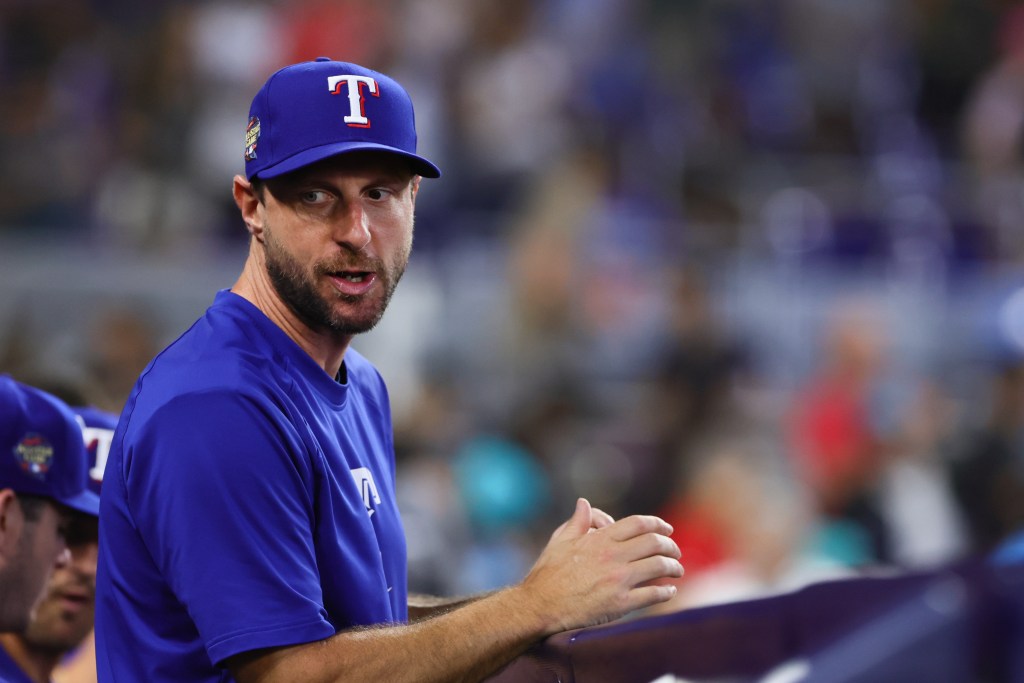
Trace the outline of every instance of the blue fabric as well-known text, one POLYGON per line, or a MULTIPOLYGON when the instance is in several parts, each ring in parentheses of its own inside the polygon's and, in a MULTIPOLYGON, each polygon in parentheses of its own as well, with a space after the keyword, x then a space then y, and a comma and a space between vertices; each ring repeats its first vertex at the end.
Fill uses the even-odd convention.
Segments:
POLYGON ((440 168, 416 153, 417 141, 413 103, 404 88, 390 77, 358 65, 319 58, 313 61, 286 66, 271 76, 252 100, 246 134, 245 155, 246 175, 250 180, 257 175, 264 179, 278 176, 338 154, 361 150, 384 152, 409 159, 413 172, 428 178, 440 178, 440 168))
POLYGON ((260 311, 239 296, 223 290, 203 318, 152 362, 137 382, 115 433, 103 483, 97 597, 97 653, 99 681, 232 681, 218 664, 232 655, 258 648, 296 644, 322 639, 350 626, 407 620, 405 541, 394 493, 394 461, 389 401, 382 378, 364 358, 350 348, 345 357, 346 384, 335 381, 260 311))
POLYGON ((21 383, 6 375, 0 375, 0 441, 0 488, 9 488, 21 494, 49 497, 71 508, 94 516, 98 513, 99 499, 87 486, 88 482, 85 448, 80 427, 69 407, 58 398, 33 386, 21 383))
POLYGON ((1017 565, 1024 564, 1024 530, 1009 535, 991 554, 989 560, 996 565, 1017 565))
POLYGON ((15 662, 10 657, 4 649, 0 646, 0 683, 34 683, 15 662))

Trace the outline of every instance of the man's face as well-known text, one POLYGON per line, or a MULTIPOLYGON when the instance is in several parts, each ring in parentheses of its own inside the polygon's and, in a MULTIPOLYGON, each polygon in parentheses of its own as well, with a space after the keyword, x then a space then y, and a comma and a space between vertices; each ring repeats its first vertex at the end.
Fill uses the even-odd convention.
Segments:
POLYGON ((70 564, 54 571, 42 600, 37 607, 35 616, 25 632, 24 638, 32 647, 56 654, 61 654, 78 646, 93 627, 94 615, 96 572, 98 557, 98 519, 82 514, 73 514, 67 526, 67 543, 71 556, 70 564))
POLYGON ((412 246, 414 201, 419 182, 402 160, 387 154, 355 153, 338 156, 267 182, 263 208, 264 245, 267 273, 276 291, 294 314, 314 332, 346 337, 371 330, 381 318, 407 265, 412 246))
POLYGON ((36 520, 25 520, 18 543, 19 550, 12 564, 7 589, 16 586, 18 590, 12 590, 4 606, 4 613, 18 615, 21 624, 10 630, 21 630, 28 625, 42 596, 47 582, 56 568, 66 566, 68 559, 68 552, 65 538, 68 514, 49 501, 42 506, 40 517, 36 520))

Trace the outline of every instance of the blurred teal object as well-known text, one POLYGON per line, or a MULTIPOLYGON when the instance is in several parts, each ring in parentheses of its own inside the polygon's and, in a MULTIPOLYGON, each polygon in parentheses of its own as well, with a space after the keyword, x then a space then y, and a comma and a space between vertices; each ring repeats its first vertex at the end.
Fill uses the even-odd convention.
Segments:
POLYGON ((856 567, 870 564, 875 559, 871 550, 870 537, 864 529, 855 523, 843 520, 828 520, 820 525, 809 541, 808 550, 814 554, 828 558, 846 567, 856 567))
POLYGON ((469 517, 476 528, 485 533, 499 533, 524 528, 543 514, 550 500, 550 485, 546 472, 529 451, 503 438, 490 436, 473 438, 458 453, 453 466, 456 483, 469 517))

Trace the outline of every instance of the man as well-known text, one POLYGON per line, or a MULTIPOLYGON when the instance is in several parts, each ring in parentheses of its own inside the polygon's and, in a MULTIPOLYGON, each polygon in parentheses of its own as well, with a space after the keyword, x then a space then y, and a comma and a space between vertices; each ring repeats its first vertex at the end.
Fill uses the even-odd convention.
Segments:
POLYGON ((27 626, 53 570, 67 566, 70 560, 66 539, 69 515, 74 511, 94 515, 98 514, 99 498, 86 488, 86 455, 81 431, 69 408, 52 395, 4 376, 0 376, 0 631, 20 631, 27 626))
MULTIPOLYGON (((76 512, 71 515, 66 539, 71 561, 65 566, 56 569, 33 618, 24 632, 0 634, 0 683, 48 683, 59 675, 61 681, 85 683, 96 679, 91 633, 93 628, 96 567, 98 554, 98 521, 95 516, 76 512)), ((113 415, 91 407, 73 407, 72 411, 81 428, 89 465, 89 489, 98 494, 103 470, 117 418, 113 415)))
POLYGON ((98 520, 93 516, 77 513, 72 515, 68 524, 67 541, 71 558, 68 564, 55 570, 34 617, 24 632, 0 634, 0 683, 48 683, 64 656, 78 648, 93 629, 95 578, 98 549, 98 520))
POLYGON ((246 175, 234 178, 233 194, 251 238, 247 261, 232 290, 220 292, 204 316, 146 368, 121 415, 104 476, 97 600, 97 656, 100 681, 478 681, 550 633, 605 621, 670 597, 675 590, 655 581, 683 573, 668 525, 654 517, 637 516, 616 522, 581 499, 572 518, 558 529, 523 583, 457 605, 407 596, 405 544, 394 493, 394 460, 388 395, 378 372, 350 346, 353 337, 377 324, 407 264, 412 242, 413 211, 421 177, 440 177, 437 167, 417 154, 412 102, 398 82, 360 66, 321 59, 280 69, 258 92, 251 107, 245 143, 246 175))

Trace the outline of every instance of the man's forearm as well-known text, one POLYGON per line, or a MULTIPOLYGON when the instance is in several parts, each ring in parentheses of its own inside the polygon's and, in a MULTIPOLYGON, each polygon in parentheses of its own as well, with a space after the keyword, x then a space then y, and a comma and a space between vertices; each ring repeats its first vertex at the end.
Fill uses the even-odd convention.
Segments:
POLYGON ((443 614, 492 594, 493 591, 466 596, 450 597, 442 597, 424 594, 409 594, 408 601, 409 620, 413 622, 443 614))
POLYGON ((545 635, 550 629, 541 616, 523 607, 528 603, 516 594, 522 588, 515 587, 462 602, 460 608, 424 621, 407 625, 375 627, 345 631, 325 640, 301 646, 245 653, 227 662, 239 683, 271 683, 300 680, 314 682, 385 680, 395 683, 477 682, 494 673, 545 635))
POLYGON ((274 683, 299 680, 314 682, 385 680, 396 683, 464 682, 481 681, 543 637, 561 631, 604 622, 673 597, 675 586, 657 583, 657 579, 682 576, 678 547, 667 537, 673 529, 656 517, 635 516, 613 523, 594 513, 587 501, 581 498, 571 519, 558 528, 525 579, 517 585, 464 603, 459 607, 407 625, 350 630, 316 643, 243 653, 226 662, 238 683, 274 683))

